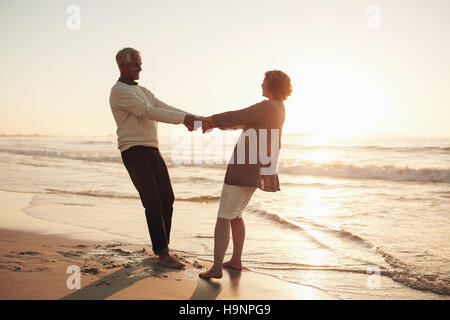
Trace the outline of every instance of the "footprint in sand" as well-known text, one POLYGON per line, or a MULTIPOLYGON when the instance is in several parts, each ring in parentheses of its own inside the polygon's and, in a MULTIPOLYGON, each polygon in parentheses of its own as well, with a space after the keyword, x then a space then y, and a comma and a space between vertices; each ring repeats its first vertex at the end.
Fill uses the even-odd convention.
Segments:
POLYGON ((41 253, 37 252, 31 251, 26 251, 24 252, 19 252, 18 255, 37 255, 41 253))
POLYGON ((83 251, 69 251, 65 252, 61 251, 57 251, 57 253, 62 255, 67 258, 81 257, 84 253, 83 251))
POLYGON ((99 271, 97 268, 85 268, 80 271, 84 274, 90 274, 97 275, 99 271))

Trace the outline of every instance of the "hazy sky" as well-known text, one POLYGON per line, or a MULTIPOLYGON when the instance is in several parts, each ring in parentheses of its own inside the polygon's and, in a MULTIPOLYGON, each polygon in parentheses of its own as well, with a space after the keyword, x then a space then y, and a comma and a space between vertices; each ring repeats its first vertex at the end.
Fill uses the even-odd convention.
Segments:
MULTIPOLYGON (((128 45, 142 52, 143 69, 139 83, 154 92, 157 97, 169 104, 197 114, 207 115, 248 106, 262 100, 260 85, 266 70, 281 69, 291 77, 294 88, 293 94, 285 103, 287 112, 286 131, 337 134, 366 133, 450 136, 450 0, 388 0, 384 1, 346 0, 309 1, 293 0, 267 1, 263 0, 121 1, 36 1, 0 0, 1 77, 0 118, 0 133, 14 134, 99 135, 115 134, 115 125, 108 102, 110 89, 119 76, 115 60, 116 51, 128 45), (73 29, 77 22, 73 12, 66 12, 72 4, 80 9, 80 29, 73 29)), ((162 125, 162 133, 169 133, 173 126, 162 125)))

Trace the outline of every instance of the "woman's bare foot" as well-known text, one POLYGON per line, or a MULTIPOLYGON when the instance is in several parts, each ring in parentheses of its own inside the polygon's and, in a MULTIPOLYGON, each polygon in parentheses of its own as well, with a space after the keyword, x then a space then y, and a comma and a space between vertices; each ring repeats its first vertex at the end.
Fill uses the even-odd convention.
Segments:
POLYGON ((218 279, 222 278, 223 274, 221 268, 220 270, 213 268, 211 268, 211 269, 205 272, 200 273, 199 276, 200 278, 205 279, 216 278, 218 279))
POLYGON ((176 260, 171 256, 167 253, 166 254, 160 255, 159 258, 160 263, 168 267, 178 269, 183 269, 185 265, 176 260))
POLYGON ((240 262, 241 261, 237 262, 230 260, 230 261, 223 263, 223 267, 228 267, 235 270, 242 271, 242 263, 240 262))

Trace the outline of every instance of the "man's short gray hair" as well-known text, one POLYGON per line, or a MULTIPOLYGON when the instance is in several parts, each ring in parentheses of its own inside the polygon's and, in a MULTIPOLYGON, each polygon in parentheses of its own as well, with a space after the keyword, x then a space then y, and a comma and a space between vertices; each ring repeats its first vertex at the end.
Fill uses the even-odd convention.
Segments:
POLYGON ((141 53, 137 50, 133 48, 128 47, 120 50, 116 55, 116 61, 119 67, 121 63, 127 63, 131 62, 131 56, 135 54, 141 55, 139 54, 141 53))

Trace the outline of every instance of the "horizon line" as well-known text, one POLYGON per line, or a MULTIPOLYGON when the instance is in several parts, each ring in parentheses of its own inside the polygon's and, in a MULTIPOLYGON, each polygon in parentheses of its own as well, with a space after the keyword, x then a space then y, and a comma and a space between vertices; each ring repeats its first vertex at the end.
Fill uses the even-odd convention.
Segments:
MULTIPOLYGON (((96 138, 94 137, 103 138, 117 138, 117 135, 115 133, 107 134, 99 135, 101 134, 85 135, 76 134, 70 135, 47 134, 37 133, 28 134, 24 133, 16 133, 12 134, 6 133, 0 133, 0 138, 17 137, 65 137, 96 138)), ((450 134, 442 134, 430 133, 426 134, 398 133, 380 132, 382 133, 366 133, 356 134, 349 137, 349 138, 354 137, 356 138, 362 136, 381 136, 404 137, 415 137, 428 138, 426 137, 435 138, 450 138, 450 134)), ((290 132, 292 133, 284 133, 283 136, 320 136, 320 133, 310 133, 306 132, 296 133, 290 132)), ((159 136, 168 136, 164 133, 159 136)), ((339 135, 336 136, 339 138, 339 135)))

